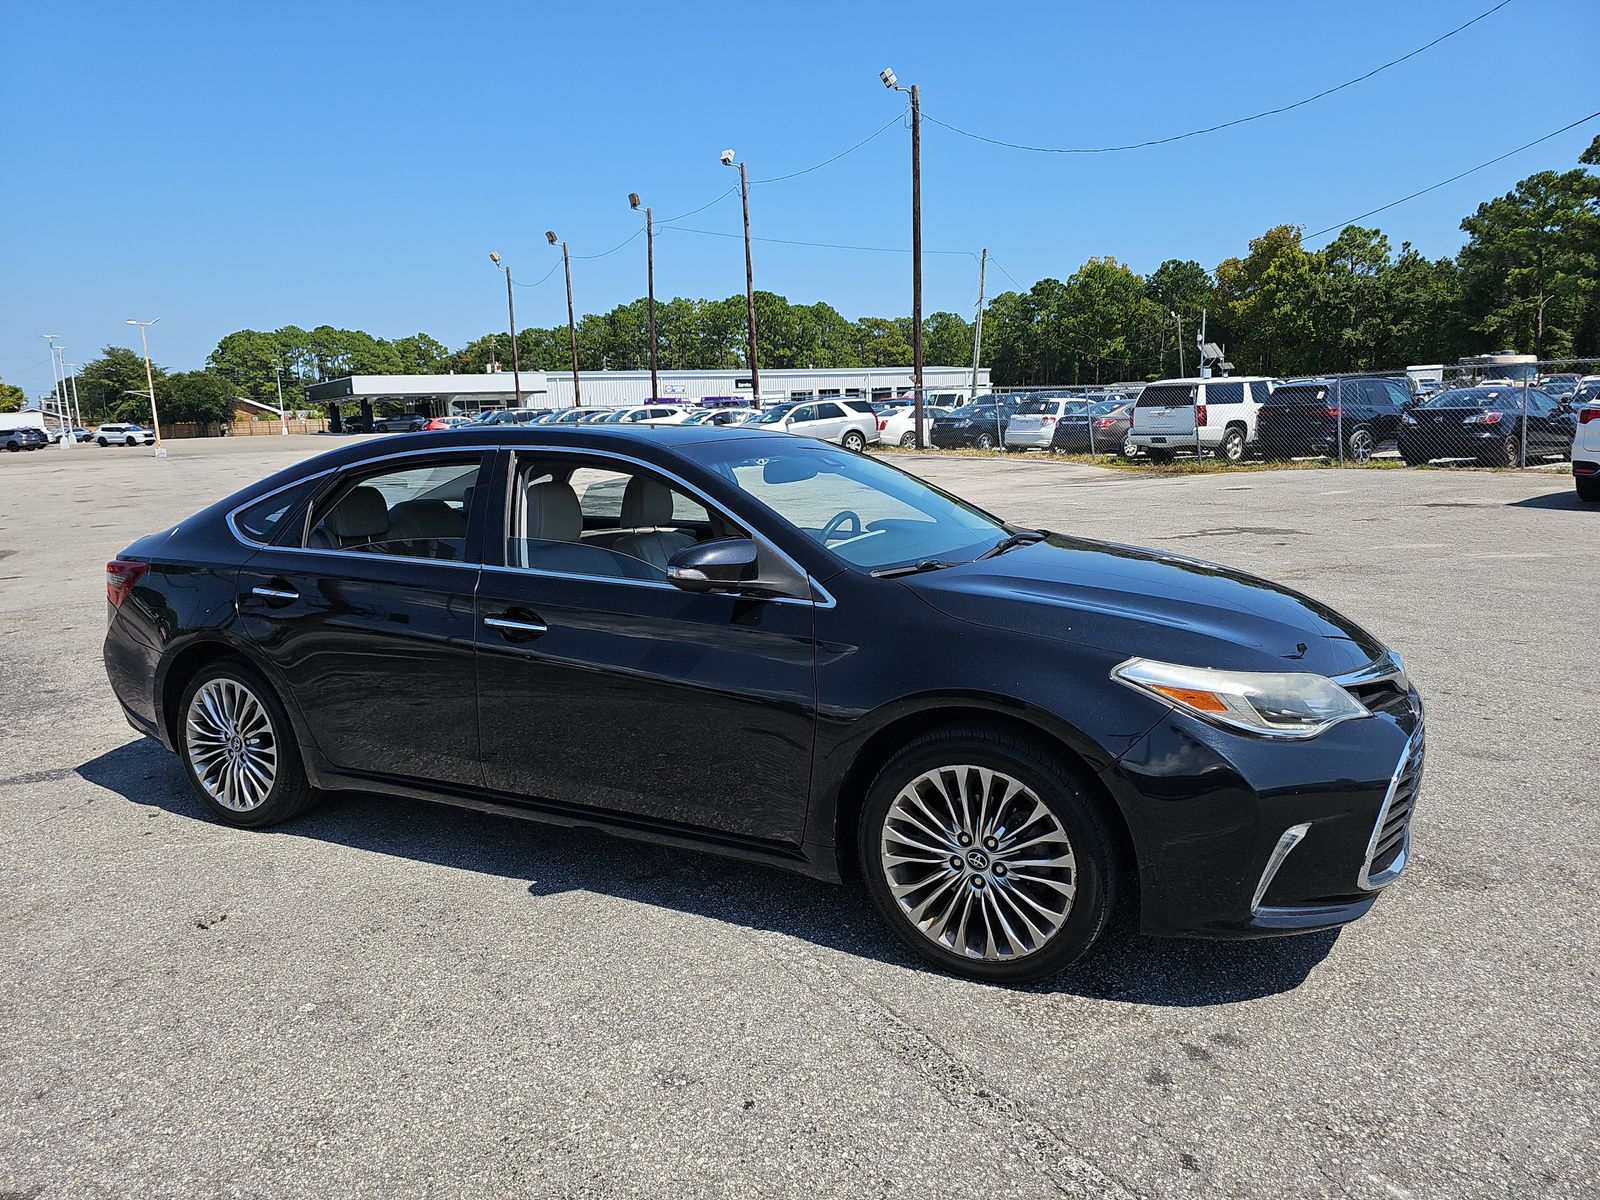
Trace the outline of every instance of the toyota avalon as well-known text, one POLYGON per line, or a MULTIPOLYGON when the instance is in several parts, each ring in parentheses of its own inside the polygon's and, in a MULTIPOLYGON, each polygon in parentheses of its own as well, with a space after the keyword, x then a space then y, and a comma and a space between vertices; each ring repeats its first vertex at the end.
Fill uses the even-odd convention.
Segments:
POLYGON ((896 936, 934 965, 979 978, 1009 982, 1050 974, 1085 954, 1124 905, 1149 934, 1247 937, 1328 929, 1364 915, 1405 866, 1423 753, 1422 704, 1395 655, 1352 620, 1286 587, 1195 559, 1009 524, 886 463, 824 443, 751 429, 634 425, 531 425, 446 430, 342 447, 273 475, 128 548, 107 566, 106 669, 127 721, 177 754, 202 805, 221 822, 256 828, 302 815, 332 788, 415 797, 769 863, 831 880, 858 878, 896 936), (638 737, 633 716, 664 729, 737 731, 738 737, 638 737))

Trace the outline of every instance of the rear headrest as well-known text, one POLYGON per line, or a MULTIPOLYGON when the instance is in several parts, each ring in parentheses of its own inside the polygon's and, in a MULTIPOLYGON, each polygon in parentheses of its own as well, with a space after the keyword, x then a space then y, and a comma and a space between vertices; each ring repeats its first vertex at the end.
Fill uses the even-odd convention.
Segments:
POLYGON ((673 495, 669 488, 653 479, 637 475, 630 477, 625 489, 620 511, 619 527, 632 529, 657 526, 670 523, 673 509, 673 495))
POLYGON ((529 539, 569 542, 578 540, 584 526, 579 500, 571 486, 563 481, 547 481, 529 486, 524 493, 525 537, 529 539))
POLYGON ((324 519, 324 524, 328 532, 341 539, 356 538, 374 539, 388 532, 389 526, 388 508, 382 493, 378 489, 365 485, 355 487, 330 510, 324 519))

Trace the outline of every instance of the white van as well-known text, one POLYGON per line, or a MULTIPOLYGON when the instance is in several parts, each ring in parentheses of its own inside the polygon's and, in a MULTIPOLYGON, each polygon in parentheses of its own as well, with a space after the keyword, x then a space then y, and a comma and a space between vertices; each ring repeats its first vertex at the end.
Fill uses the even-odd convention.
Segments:
POLYGON ((1179 451, 1210 453, 1225 461, 1235 463, 1243 461, 1256 439, 1256 418, 1261 405, 1271 391, 1272 381, 1265 377, 1210 377, 1159 381, 1145 386, 1134 405, 1129 441, 1156 462, 1169 460, 1179 451))

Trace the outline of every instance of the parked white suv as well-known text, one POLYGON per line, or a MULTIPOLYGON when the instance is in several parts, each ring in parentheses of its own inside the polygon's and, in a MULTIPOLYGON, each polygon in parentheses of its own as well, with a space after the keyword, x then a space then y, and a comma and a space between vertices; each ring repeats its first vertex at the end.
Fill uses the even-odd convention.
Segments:
POLYGON ((1256 419, 1261 405, 1271 391, 1271 381, 1263 377, 1209 377, 1160 381, 1146 386, 1135 403, 1129 440, 1156 462, 1169 460, 1179 451, 1211 453, 1228 462, 1241 462, 1256 439, 1256 419))
POLYGON ((1578 405, 1574 414, 1576 425, 1571 457, 1576 490, 1580 499, 1589 503, 1600 503, 1600 394, 1578 405))
POLYGON ((102 447, 115 444, 120 445, 131 446, 142 443, 148 445, 153 444, 155 439, 154 432, 136 424, 120 423, 102 424, 93 432, 93 440, 102 447))
POLYGON ((761 428, 788 432, 836 443, 848 450, 860 452, 866 445, 880 441, 876 416, 869 402, 860 400, 837 400, 830 399, 776 406, 764 410, 754 423, 761 428))
POLYGON ((597 419, 597 423, 609 424, 632 423, 672 424, 682 422, 691 412, 685 407, 656 404, 615 410, 597 419))

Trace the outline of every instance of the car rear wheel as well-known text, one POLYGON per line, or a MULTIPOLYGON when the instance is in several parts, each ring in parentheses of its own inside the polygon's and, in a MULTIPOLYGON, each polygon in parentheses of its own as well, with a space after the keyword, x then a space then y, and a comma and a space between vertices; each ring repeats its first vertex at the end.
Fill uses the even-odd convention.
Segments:
POLYGON ((1509 434, 1495 449, 1490 458, 1489 465, 1505 468, 1512 468, 1521 465, 1520 446, 1517 437, 1509 434))
POLYGON ((1587 503, 1600 503, 1600 477, 1575 477, 1575 485, 1578 498, 1587 503))
POLYGON ((856 453, 862 452, 865 448, 866 440, 863 434, 856 430, 849 430, 843 436, 841 444, 846 450, 856 453))
POLYGON ((1138 453, 1138 447, 1129 436, 1124 439, 1122 444, 1121 451, 1122 456, 1129 459, 1135 458, 1138 453))
POLYGON ((869 789, 858 830, 859 861, 870 896, 895 934, 918 955, 944 970, 995 982, 1018 982, 1053 974, 1084 955, 1104 933, 1117 886, 1111 838, 1086 788, 1060 759, 1009 733, 978 727, 953 727, 919 736, 888 760, 869 789))
POLYGON ((1223 438, 1216 451, 1216 455, 1220 460, 1234 464, 1242 462, 1245 457, 1245 437, 1244 432, 1236 428, 1232 428, 1225 431, 1223 438))
POLYGON ((1359 463, 1365 463, 1370 460, 1375 449, 1375 441, 1370 431, 1364 428, 1359 428, 1351 432, 1347 439, 1347 453, 1349 458, 1359 463))
POLYGON ((994 448, 996 444, 994 435, 986 432, 977 435, 975 442, 977 448, 985 450, 990 450, 994 448))
POLYGON ((916 443, 915 432, 908 431, 903 434, 899 440, 899 445, 903 448, 915 448, 916 443))
POLYGON ((286 711, 265 680, 245 664, 229 660, 209 665, 193 678, 183 694, 177 745, 192 787, 210 812, 224 822, 241 827, 258 827, 285 821, 310 809, 320 796, 309 785, 286 711))
POLYGON ((18 452, 21 448, 19 443, 13 442, 8 442, 6 448, 8 452, 18 452))

